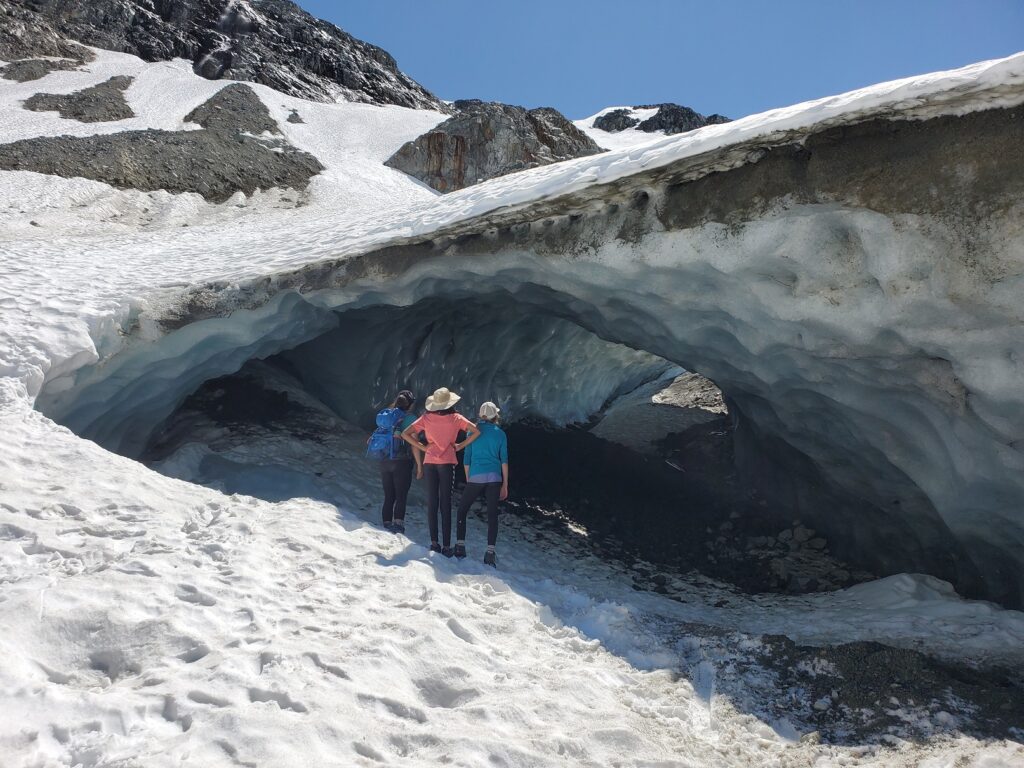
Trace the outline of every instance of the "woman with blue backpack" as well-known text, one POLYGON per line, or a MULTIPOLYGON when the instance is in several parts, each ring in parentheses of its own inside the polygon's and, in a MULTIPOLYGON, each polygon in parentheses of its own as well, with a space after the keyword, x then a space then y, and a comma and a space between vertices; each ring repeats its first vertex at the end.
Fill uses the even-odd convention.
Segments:
POLYGON ((480 406, 478 426, 480 433, 479 439, 465 450, 463 461, 467 480, 457 513, 457 537, 454 555, 463 559, 466 555, 465 540, 468 510, 482 493, 486 500, 488 519, 487 549, 484 556, 484 564, 496 567, 495 549, 498 526, 498 503, 508 497, 509 468, 507 436, 498 425, 500 410, 494 402, 485 402, 480 406))
POLYGON ((402 432, 415 421, 416 417, 412 410, 415 403, 415 396, 410 390, 402 390, 390 406, 378 412, 376 419, 377 428, 368 440, 367 456, 378 460, 384 496, 382 511, 382 521, 385 529, 397 533, 405 533, 404 521, 408 495, 411 486, 413 467, 415 463, 417 479, 423 476, 423 450, 416 441, 405 442, 401 438, 402 432))

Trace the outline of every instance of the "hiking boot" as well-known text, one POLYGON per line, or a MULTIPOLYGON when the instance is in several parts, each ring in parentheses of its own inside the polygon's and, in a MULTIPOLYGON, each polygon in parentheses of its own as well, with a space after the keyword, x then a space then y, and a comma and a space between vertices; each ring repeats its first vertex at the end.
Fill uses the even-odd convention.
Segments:
POLYGON ((484 564, 496 568, 496 553, 489 551, 485 553, 483 561, 484 564))
POLYGON ((451 558, 454 554, 452 549, 449 545, 441 549, 441 554, 447 558, 451 558))
POLYGON ((467 556, 466 546, 460 544, 456 544, 454 548, 454 557, 461 559, 467 556))
POLYGON ((392 524, 391 531, 396 534, 404 534, 405 530, 404 521, 396 521, 392 524))
POLYGON ((383 528, 385 531, 392 532, 394 531, 394 525, 392 521, 387 521, 383 523, 383 528))
POLYGON ((436 542, 432 542, 430 545, 430 552, 437 552, 439 553, 443 551, 440 545, 436 542))

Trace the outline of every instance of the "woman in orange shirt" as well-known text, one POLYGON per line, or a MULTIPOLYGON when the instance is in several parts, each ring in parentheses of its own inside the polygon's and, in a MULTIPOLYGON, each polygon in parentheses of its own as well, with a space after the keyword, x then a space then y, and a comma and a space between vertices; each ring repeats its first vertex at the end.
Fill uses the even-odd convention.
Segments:
POLYGON ((423 461, 427 484, 428 507, 427 512, 431 541, 430 550, 438 552, 450 558, 453 554, 451 547, 451 503, 454 469, 458 462, 456 453, 479 438, 480 431, 472 422, 456 412, 454 407, 461 397, 445 388, 440 388, 427 398, 425 405, 426 412, 401 433, 401 438, 422 451, 422 447, 414 436, 424 432, 427 441, 426 454, 423 461), (437 518, 439 510, 442 514, 442 530, 443 546, 439 543, 437 518), (457 442, 459 432, 465 432, 468 438, 462 443, 457 442))

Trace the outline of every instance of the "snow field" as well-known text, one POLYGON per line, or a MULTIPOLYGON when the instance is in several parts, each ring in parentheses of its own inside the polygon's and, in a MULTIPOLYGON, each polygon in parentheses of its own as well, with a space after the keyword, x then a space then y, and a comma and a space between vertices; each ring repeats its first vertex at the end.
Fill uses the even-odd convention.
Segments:
MULTIPOLYGON (((355 513, 375 516, 376 494, 372 468, 357 475, 358 437, 339 459, 348 487, 341 507, 300 499, 273 504, 214 491, 165 477, 81 440, 23 407, 3 409, 0 427, 18 437, 0 459, 4 500, 0 511, 4 628, 0 638, 0 710, 19 713, 0 725, 0 751, 12 765, 112 765, 125 760, 146 765, 370 765, 378 763, 477 765, 912 765, 932 754, 1011 766, 1024 752, 1010 743, 983 745, 962 736, 923 747, 901 742, 894 750, 831 747, 787 738, 715 692, 715 664, 701 660, 699 637, 668 643, 658 626, 677 623, 677 607, 710 616, 712 609, 634 592, 605 564, 516 538, 508 527, 499 541, 500 572, 490 571, 474 559, 459 563, 426 554, 421 507, 413 505, 409 540, 372 528, 355 513)), ((794 602, 787 626, 811 625, 808 600, 794 602)), ((470 555, 481 552, 482 525, 471 519, 470 555)), ((846 619, 870 635, 870 609, 846 619)), ((756 621, 757 612, 741 598, 731 609, 756 621)))
MULTIPOLYGON (((924 745, 898 741, 894 748, 818 746, 783 722, 767 723, 716 691, 718 668, 697 636, 678 636, 685 621, 752 634, 779 632, 806 643, 874 639, 956 658, 1021 663, 1024 615, 956 598, 942 582, 906 574, 835 594, 795 598, 746 598, 704 583, 673 585, 685 603, 633 590, 615 566, 509 529, 499 544, 500 572, 430 557, 422 546, 422 512, 404 540, 368 526, 376 499, 374 473, 358 460, 357 439, 335 461, 339 506, 300 498, 272 504, 167 478, 81 439, 31 409, 43 382, 157 337, 146 316, 184 287, 207 280, 240 281, 435 229, 473 215, 579 189, 752 137, 846 119, 858 112, 908 107, 952 111, 1017 102, 1024 77, 1024 54, 1009 59, 874 87, 615 152, 502 178, 441 198, 379 162, 444 116, 391 107, 308 104, 255 86, 291 143, 316 155, 329 167, 304 195, 270 192, 212 207, 196 197, 122 192, 91 182, 3 172, 0 190, 0 695, 0 761, 4 766, 453 764, 642 766, 1024 765, 1021 745, 949 736, 924 745), (129 342, 123 332, 137 320, 142 327, 129 342), (306 124, 284 122, 293 107, 306 124)), ((83 72, 59 72, 23 85, 0 81, 0 133, 5 139, 154 127, 183 129, 183 116, 224 84, 199 80, 179 62, 147 65, 125 55, 102 52, 83 72), (16 105, 33 92, 69 92, 126 72, 138 76, 126 95, 139 117, 122 123, 81 125, 16 105)), ((470 540, 483 541, 478 521, 471 521, 470 540)))

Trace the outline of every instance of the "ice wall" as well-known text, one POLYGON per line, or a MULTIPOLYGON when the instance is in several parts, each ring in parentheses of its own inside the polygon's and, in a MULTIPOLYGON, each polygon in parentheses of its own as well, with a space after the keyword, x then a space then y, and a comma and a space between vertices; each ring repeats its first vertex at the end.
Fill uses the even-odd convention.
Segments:
POLYGON ((439 386, 448 386, 462 395, 461 411, 473 417, 480 402, 495 400, 507 420, 538 417, 557 424, 586 421, 610 400, 664 374, 672 365, 659 357, 603 340, 576 324, 541 309, 534 310, 522 297, 504 291, 421 301, 407 308, 379 307, 340 313, 338 327, 280 356, 313 394, 350 422, 370 427, 374 412, 401 389, 410 388, 421 400, 439 386))
MULTIPOLYGON (((1020 311, 1024 271, 1024 119, 1010 108, 914 121, 878 119, 812 134, 731 146, 722 153, 636 174, 610 185, 468 220, 445 231, 253 282, 204 289, 173 312, 173 331, 154 344, 134 344, 115 361, 44 391, 38 403, 45 412, 108 445, 128 447, 198 380, 235 371, 243 358, 289 350, 336 327, 338 312, 381 306, 411 307, 423 300, 454 302, 501 287, 521 313, 561 317, 606 340, 642 350, 712 378, 725 394, 749 444, 807 460, 845 494, 846 504, 821 509, 812 525, 906 570, 924 570, 952 580, 964 591, 1019 606, 1024 588, 1024 325, 1020 311)), ((545 377, 526 367, 520 397, 543 402, 545 377)), ((502 347, 480 342, 482 370, 499 370, 502 347)), ((368 378, 383 376, 379 360, 365 367, 368 378)), ((556 401, 555 411, 569 412, 575 404, 556 401)))

